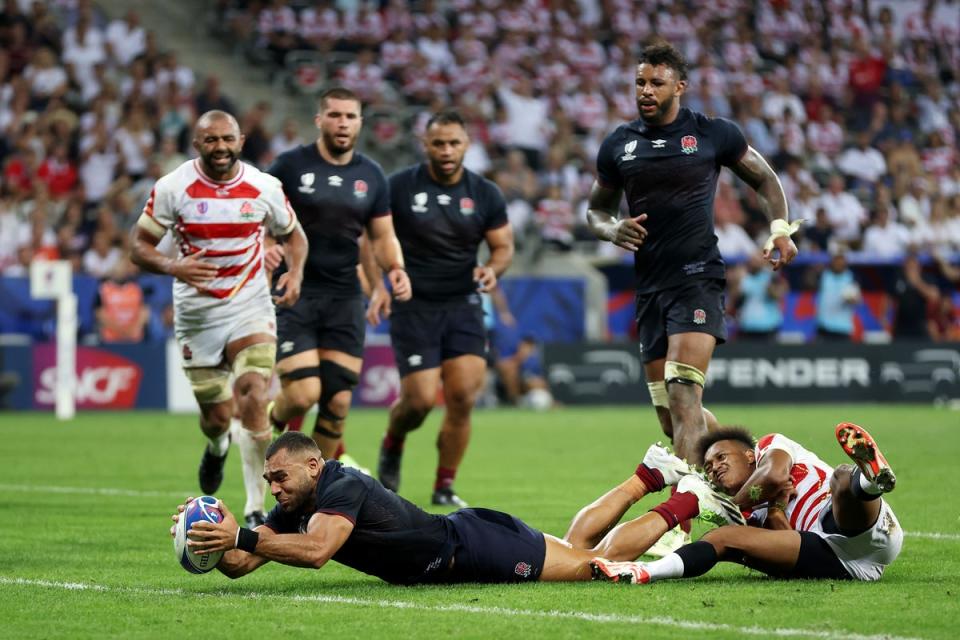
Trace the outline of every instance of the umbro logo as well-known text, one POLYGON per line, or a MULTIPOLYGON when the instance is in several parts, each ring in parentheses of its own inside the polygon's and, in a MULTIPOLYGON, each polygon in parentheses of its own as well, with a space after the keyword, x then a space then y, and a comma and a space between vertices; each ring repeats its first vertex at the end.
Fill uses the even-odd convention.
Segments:
POLYGON ((294 348, 294 343, 291 341, 285 341, 280 344, 280 349, 282 353, 287 353, 291 352, 294 348))
POLYGON ((446 194, 441 194, 437 196, 437 203, 443 206, 449 205, 451 201, 451 197, 446 194))
POLYGON ((665 145, 667 141, 663 139, 657 139, 651 141, 652 145, 654 149, 660 149, 665 148, 665 145))
POLYGON ((421 365, 423 361, 422 356, 418 354, 414 354, 407 358, 408 364, 410 366, 417 366, 421 365))
POLYGON ((337 175, 328 176, 328 185, 331 186, 338 187, 342 186, 343 182, 343 178, 337 175))

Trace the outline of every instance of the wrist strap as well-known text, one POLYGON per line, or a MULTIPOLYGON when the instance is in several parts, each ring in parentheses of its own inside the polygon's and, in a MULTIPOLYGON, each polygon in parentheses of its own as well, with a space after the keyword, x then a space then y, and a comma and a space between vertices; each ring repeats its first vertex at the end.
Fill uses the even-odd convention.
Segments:
POLYGON ((773 249, 775 239, 779 237, 788 237, 795 233, 804 221, 803 219, 799 219, 793 222, 788 222, 784 219, 773 219, 770 224, 770 236, 764 245, 764 250, 769 251, 773 249))
POLYGON ((242 527, 238 528, 237 537, 235 543, 235 548, 250 553, 255 553, 255 549, 259 539, 259 533, 247 528, 242 527))

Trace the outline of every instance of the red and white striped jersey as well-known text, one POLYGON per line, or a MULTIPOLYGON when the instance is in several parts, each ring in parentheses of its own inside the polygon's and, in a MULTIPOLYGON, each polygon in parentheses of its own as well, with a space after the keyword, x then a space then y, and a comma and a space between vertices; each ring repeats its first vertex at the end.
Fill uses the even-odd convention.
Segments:
MULTIPOLYGON (((754 450, 758 466, 764 455, 775 449, 784 451, 790 456, 792 464, 790 472, 796 492, 796 496, 789 501, 785 514, 793 529, 799 531, 809 531, 814 527, 822 510, 829 502, 831 496, 830 489, 830 479, 833 473, 833 468, 822 461, 814 454, 781 434, 773 433, 760 438, 754 450)), ((759 507, 752 512, 751 518, 761 522, 765 520, 767 512, 766 507, 759 507)))
POLYGON ((271 306, 269 285, 262 271, 262 247, 264 226, 277 236, 284 236, 294 231, 297 219, 285 196, 279 180, 243 162, 235 178, 228 182, 216 182, 202 173, 198 160, 190 160, 158 180, 137 224, 153 235, 161 239, 168 230, 172 232, 180 258, 205 251, 201 259, 217 265, 219 274, 204 289, 198 289, 178 280, 174 280, 174 310, 178 322, 201 327, 215 324, 249 305, 271 306))

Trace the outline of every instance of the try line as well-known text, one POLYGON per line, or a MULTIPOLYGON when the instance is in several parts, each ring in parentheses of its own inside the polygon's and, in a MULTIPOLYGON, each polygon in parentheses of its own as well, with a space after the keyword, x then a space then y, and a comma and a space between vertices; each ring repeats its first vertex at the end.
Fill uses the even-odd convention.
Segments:
POLYGON ((93 583, 63 582, 0 576, 0 587, 35 587, 71 591, 86 591, 96 593, 130 594, 154 597, 163 596, 186 597, 216 597, 299 602, 309 602, 384 609, 408 610, 422 612, 445 613, 449 612, 507 617, 582 621, 603 624, 652 625, 698 631, 720 631, 761 637, 798 637, 828 640, 919 640, 914 638, 884 634, 874 635, 782 627, 767 628, 685 620, 662 616, 645 616, 610 614, 575 611, 542 611, 501 607, 490 607, 455 604, 429 605, 399 600, 372 599, 327 595, 313 595, 291 596, 264 594, 256 592, 234 593, 193 591, 178 589, 159 589, 140 587, 115 587, 93 583))

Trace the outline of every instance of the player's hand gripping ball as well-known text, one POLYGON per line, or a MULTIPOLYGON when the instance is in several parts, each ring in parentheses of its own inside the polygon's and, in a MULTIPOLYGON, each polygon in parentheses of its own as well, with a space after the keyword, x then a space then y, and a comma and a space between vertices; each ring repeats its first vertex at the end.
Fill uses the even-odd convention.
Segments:
POLYGON ((180 514, 175 528, 174 541, 174 549, 177 560, 184 569, 191 573, 198 574, 206 573, 213 570, 223 555, 223 551, 195 554, 187 544, 187 533, 194 523, 205 521, 219 524, 223 519, 223 515, 217 507, 218 500, 211 496, 202 496, 191 500, 180 514))

